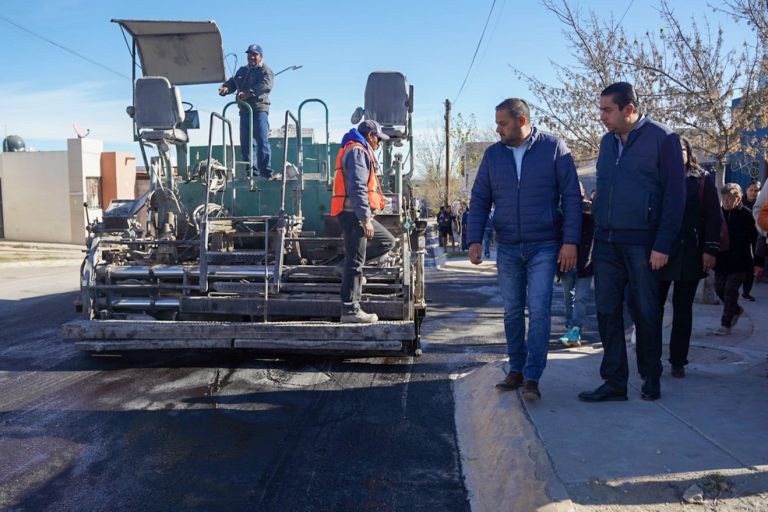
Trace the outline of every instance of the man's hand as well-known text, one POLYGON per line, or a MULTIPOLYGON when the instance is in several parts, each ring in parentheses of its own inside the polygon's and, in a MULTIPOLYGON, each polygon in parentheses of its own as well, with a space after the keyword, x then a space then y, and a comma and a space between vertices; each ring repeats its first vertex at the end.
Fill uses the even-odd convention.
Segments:
POLYGON ((476 265, 482 263, 482 257, 481 259, 482 251, 482 245, 479 243, 474 243, 469 246, 469 258, 470 262, 476 265))
POLYGON ((702 258, 703 268, 704 272, 708 272, 712 270, 716 263, 716 257, 706 253, 703 253, 702 258))
POLYGON ((651 253, 649 262, 652 270, 659 270, 668 263, 669 255, 665 254, 652 250, 651 253))
POLYGON ((237 99, 242 101, 248 97, 248 95, 246 92, 242 91, 237 93, 237 99))
POLYGON ((559 268, 561 272, 565 272, 575 268, 577 261, 577 246, 574 244, 562 244, 558 257, 559 268))
POLYGON ((374 227, 371 219, 367 219, 363 222, 361 222, 361 224, 366 239, 370 240, 373 238, 374 234, 374 227))
POLYGON ((756 266, 754 266, 754 270, 753 268, 755 280, 760 280, 762 277, 764 273, 764 267, 756 266))
POLYGON ((224 96, 228 94, 230 92, 227 86, 221 86, 218 90, 218 92, 220 96, 224 96))

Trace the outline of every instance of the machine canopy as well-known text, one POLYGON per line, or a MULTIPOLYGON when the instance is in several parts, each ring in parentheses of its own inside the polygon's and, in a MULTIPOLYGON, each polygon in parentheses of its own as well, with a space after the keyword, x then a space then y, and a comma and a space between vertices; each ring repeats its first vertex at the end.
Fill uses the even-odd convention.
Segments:
POLYGON ((123 20, 113 19, 112 22, 117 23, 132 36, 137 49, 143 76, 161 76, 167 78, 172 85, 185 85, 223 82, 225 78, 223 46, 220 31, 214 21, 166 21, 144 20, 123 20))

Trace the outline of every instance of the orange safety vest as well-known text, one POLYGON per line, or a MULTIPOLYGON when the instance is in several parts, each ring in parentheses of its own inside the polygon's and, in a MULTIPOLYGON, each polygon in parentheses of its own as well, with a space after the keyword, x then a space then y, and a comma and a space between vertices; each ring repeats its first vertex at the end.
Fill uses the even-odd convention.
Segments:
POLYGON ((764 231, 768 231, 768 201, 766 201, 759 212, 757 218, 757 224, 760 229, 764 231))
POLYGON ((375 172, 374 162, 375 158, 368 148, 359 142, 355 141, 350 141, 340 149, 337 155, 335 167, 336 172, 334 180, 333 190, 333 194, 331 202, 331 215, 336 216, 344 210, 344 202, 347 197, 346 188, 342 165, 343 158, 347 150, 357 146, 363 149, 369 157, 370 166, 367 186, 369 205, 372 212, 383 210, 387 201, 383 194, 379 180, 375 172))

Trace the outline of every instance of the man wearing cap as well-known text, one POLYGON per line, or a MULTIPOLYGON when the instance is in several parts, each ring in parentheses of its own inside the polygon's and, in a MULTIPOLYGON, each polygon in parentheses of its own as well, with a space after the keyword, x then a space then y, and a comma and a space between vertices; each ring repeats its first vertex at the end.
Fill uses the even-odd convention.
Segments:
POLYGON ((331 215, 336 216, 342 229, 345 252, 342 270, 341 301, 341 323, 372 323, 378 321, 377 314, 364 312, 360 306, 363 281, 362 269, 365 262, 383 256, 395 246, 395 237, 374 218, 374 214, 384 208, 386 202, 376 172, 378 162, 373 152, 378 149, 381 140, 389 139, 375 120, 365 120, 358 127, 350 130, 342 139, 342 146, 337 155, 335 167, 336 171, 331 206, 331 215))
POLYGON ((228 80, 219 88, 218 92, 222 97, 237 91, 236 98, 240 101, 249 104, 253 112, 253 140, 249 140, 249 127, 250 117, 247 109, 240 107, 240 143, 242 158, 247 162, 251 154, 255 155, 253 171, 258 171, 262 179, 270 179, 272 175, 271 162, 271 152, 269 142, 269 126, 268 117, 270 102, 269 95, 272 89, 274 78, 273 72, 263 61, 263 55, 261 47, 256 44, 251 44, 247 50, 248 65, 240 67, 234 76, 228 80))

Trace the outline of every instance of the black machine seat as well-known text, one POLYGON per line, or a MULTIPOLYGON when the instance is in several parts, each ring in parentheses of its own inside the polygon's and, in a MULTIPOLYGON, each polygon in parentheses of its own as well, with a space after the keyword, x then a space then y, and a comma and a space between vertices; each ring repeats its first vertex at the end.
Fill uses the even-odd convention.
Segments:
POLYGON ((153 130, 141 132, 141 138, 150 142, 158 142, 163 141, 170 142, 174 144, 180 144, 188 142, 188 136, 184 131, 176 128, 169 130, 153 130))
POLYGON ((165 77, 143 77, 137 79, 135 83, 134 106, 134 119, 141 138, 150 142, 165 142, 175 144, 182 144, 188 141, 188 135, 178 128, 185 118, 185 114, 182 105, 180 93, 177 87, 171 85, 165 77))
POLYGON ((405 77, 402 73, 396 72, 379 71, 369 74, 365 90, 365 114, 366 118, 375 120, 381 124, 384 132, 391 137, 401 139, 407 137, 407 131, 410 99, 408 85, 405 77))

